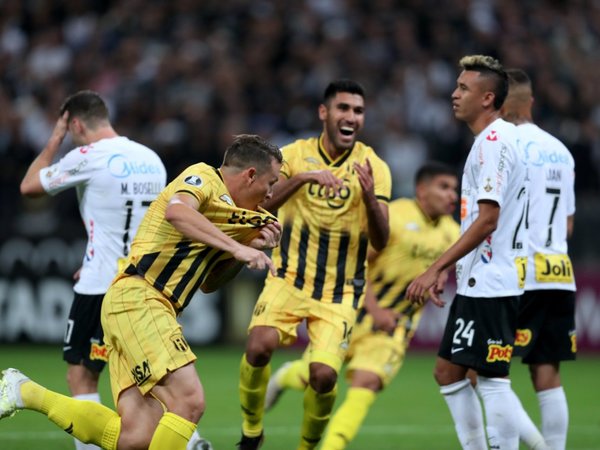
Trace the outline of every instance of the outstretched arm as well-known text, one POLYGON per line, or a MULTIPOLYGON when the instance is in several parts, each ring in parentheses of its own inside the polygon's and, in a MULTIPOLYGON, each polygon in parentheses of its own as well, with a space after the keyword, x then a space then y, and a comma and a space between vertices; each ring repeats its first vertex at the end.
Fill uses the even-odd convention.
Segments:
POLYGON ((41 183, 39 174, 42 169, 51 165, 67 132, 68 128, 68 112, 66 111, 58 120, 52 134, 47 143, 46 146, 34 160, 29 167, 21 183, 20 188, 21 194, 30 197, 38 197, 46 193, 41 183))

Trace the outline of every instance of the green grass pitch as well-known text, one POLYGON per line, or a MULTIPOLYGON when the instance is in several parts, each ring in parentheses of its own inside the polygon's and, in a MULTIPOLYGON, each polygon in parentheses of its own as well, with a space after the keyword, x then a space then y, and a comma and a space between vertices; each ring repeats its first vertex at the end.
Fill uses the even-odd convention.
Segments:
MULTIPOLYGON (((430 353, 409 352, 406 362, 391 386, 378 397, 357 437, 348 450, 384 450, 459 449, 450 415, 431 374, 435 356, 430 353)), ((212 442, 216 450, 232 450, 239 437, 240 419, 237 392, 238 364, 243 349, 229 347, 205 347, 194 349, 198 357, 197 366, 206 392, 207 410, 200 424, 201 433, 212 442)), ((562 365, 562 376, 570 407, 570 425, 567 446, 570 450, 584 450, 600 449, 600 357, 581 355, 577 361, 562 365)), ((41 415, 30 411, 24 411, 11 418, 0 421, 0 450, 74 450, 72 439, 41 415)), ((66 393, 65 366, 61 359, 60 346, 2 345, 0 349, 0 368, 17 367, 29 376, 56 391, 66 393)), ((288 392, 266 417, 266 440, 263 450, 294 450, 297 444, 302 411, 302 395, 298 392, 288 392)), ((526 368, 517 359, 512 368, 513 387, 535 422, 540 423, 537 401, 530 384, 526 368)), ((277 368, 283 361, 297 357, 300 353, 289 350, 279 350, 274 357, 273 367, 277 368)), ((101 382, 101 394, 106 404, 113 407, 106 372, 101 382)), ((345 385, 342 381, 337 402, 344 396, 345 385)))

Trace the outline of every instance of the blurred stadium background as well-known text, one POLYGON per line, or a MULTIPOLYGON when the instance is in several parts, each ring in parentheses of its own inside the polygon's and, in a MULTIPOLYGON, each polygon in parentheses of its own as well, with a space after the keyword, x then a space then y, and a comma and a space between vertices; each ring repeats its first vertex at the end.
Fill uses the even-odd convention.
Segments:
MULTIPOLYGON (((574 239, 569 243, 578 281, 578 345, 584 361, 568 365, 564 381, 567 388, 576 384, 590 394, 571 406, 573 418, 584 418, 585 438, 573 448, 600 448, 599 394, 587 383, 600 369, 600 240, 597 236, 600 225, 600 83, 600 2, 591 0, 304 0, 300 1, 246 0, 0 0, 0 315, 0 362, 5 365, 41 366, 40 375, 53 374, 56 389, 66 392, 59 349, 72 296, 71 277, 80 265, 85 241, 74 192, 33 200, 20 197, 18 187, 25 170, 45 144, 56 121, 58 108, 65 96, 79 89, 95 89, 108 101, 116 131, 156 149, 172 177, 189 164, 202 160, 217 166, 234 133, 259 133, 280 145, 321 130, 315 112, 325 86, 332 78, 347 77, 360 81, 367 89, 367 120, 362 140, 373 146, 392 168, 394 196, 412 196, 413 174, 424 160, 437 159, 455 166, 459 172, 472 140, 467 128, 453 118, 449 98, 455 84, 458 60, 463 54, 482 53, 497 56, 506 66, 526 69, 534 81, 536 122, 566 142, 576 161, 577 208, 574 239)), ((211 424, 236 438, 238 425, 235 372, 252 306, 261 287, 262 276, 245 272, 221 292, 192 301, 182 318, 189 341, 211 357, 227 356, 222 365, 230 373, 231 385, 226 388, 233 417, 222 423, 212 422, 210 405, 205 421, 209 438, 211 424)), ((409 360, 404 371, 374 413, 389 428, 421 424, 425 436, 430 413, 442 439, 419 446, 412 434, 392 433, 381 442, 406 442, 403 448, 456 448, 451 421, 430 377, 433 354, 421 353, 409 360), (420 406, 393 396, 415 390, 409 382, 417 383, 432 400, 420 406), (406 412, 414 408, 426 408, 414 416, 406 412)), ((445 312, 429 308, 413 345, 415 351, 430 351, 438 345, 445 312)), ((52 438, 64 446, 16 446, 23 438, 10 438, 13 427, 0 423, 0 448, 71 448, 69 441, 52 438)), ((517 388, 529 396, 530 409, 537 410, 525 373, 517 366, 517 388)), ((199 364, 205 384, 210 385, 211 372, 199 364)), ((352 448, 364 448, 376 432, 374 427, 366 439, 352 448)), ((37 419, 23 429, 37 430, 43 420, 37 419)))

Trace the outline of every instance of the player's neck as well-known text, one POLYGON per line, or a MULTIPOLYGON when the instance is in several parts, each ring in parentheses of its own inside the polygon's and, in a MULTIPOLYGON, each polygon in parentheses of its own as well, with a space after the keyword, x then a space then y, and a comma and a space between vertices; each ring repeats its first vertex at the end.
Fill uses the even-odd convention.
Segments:
POLYGON ((110 139, 119 136, 112 127, 102 127, 92 131, 91 130, 87 132, 85 137, 88 144, 94 143, 104 139, 110 139))
POLYGON ((500 118, 500 112, 497 110, 485 110, 475 119, 467 124, 474 135, 476 136, 478 135, 493 122, 499 118, 500 118))

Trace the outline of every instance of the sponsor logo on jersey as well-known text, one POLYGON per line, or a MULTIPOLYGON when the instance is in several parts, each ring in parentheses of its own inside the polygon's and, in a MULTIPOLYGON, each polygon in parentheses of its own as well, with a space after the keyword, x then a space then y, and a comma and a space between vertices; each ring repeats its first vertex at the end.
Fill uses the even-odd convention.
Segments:
POLYGON ((310 197, 321 199, 325 199, 330 209, 339 209, 343 208, 348 200, 351 196, 351 190, 349 186, 350 180, 346 178, 342 180, 344 184, 339 189, 339 196, 331 189, 327 190, 324 185, 323 187, 317 183, 310 183, 308 187, 307 192, 310 197))
POLYGON ((88 160, 87 159, 83 159, 85 160, 80 161, 75 167, 67 171, 68 174, 72 176, 75 175, 81 171, 88 164, 88 160))
POLYGON ((544 283, 571 283, 574 281, 572 264, 568 255, 564 254, 547 254, 537 253, 534 255, 535 273, 535 278, 537 282, 544 283))
POLYGON ((200 176, 195 175, 191 175, 187 177, 184 180, 185 183, 196 187, 200 187, 203 183, 203 182, 200 176))
POLYGON ((126 178, 132 175, 146 175, 161 174, 163 169, 159 165, 150 163, 145 161, 131 160, 122 154, 115 154, 109 158, 107 165, 110 174, 116 178, 126 178))
POLYGON ((503 346, 496 344, 488 344, 488 354, 486 358, 486 361, 491 363, 495 362, 502 361, 509 363, 512 357, 513 347, 510 345, 503 346))
POLYGON ((229 195, 225 194, 224 194, 219 197, 219 198, 226 203, 231 206, 233 206, 233 201, 229 195))
POLYGON ((84 147, 80 147, 79 152, 83 154, 87 154, 90 149, 90 147, 88 146, 82 146, 84 147))
POLYGON ((91 345, 90 352, 90 360, 100 360, 106 362, 108 361, 107 356, 107 350, 106 346, 102 344, 102 345, 96 343, 92 343, 91 345))
POLYGON ((268 224, 277 221, 274 217, 257 213, 252 215, 252 211, 243 210, 241 213, 234 211, 231 214, 228 220, 228 224, 233 224, 248 225, 254 228, 258 228, 268 224))
POLYGON ((414 222, 410 222, 405 225, 405 229, 411 231, 418 231, 420 228, 418 224, 414 222))
POLYGON ((529 329, 517 329, 516 331, 515 342, 515 346, 519 346, 524 347, 528 345, 531 341, 532 337, 532 331, 529 329))
POLYGON ((497 141, 498 138, 497 135, 496 131, 493 130, 492 129, 486 138, 486 140, 491 141, 497 141))
POLYGON ((151 376, 152 372, 148 360, 144 360, 141 364, 136 365, 131 371, 133 377, 137 385, 138 386, 142 386, 151 376))

